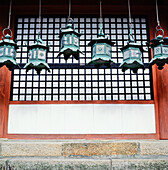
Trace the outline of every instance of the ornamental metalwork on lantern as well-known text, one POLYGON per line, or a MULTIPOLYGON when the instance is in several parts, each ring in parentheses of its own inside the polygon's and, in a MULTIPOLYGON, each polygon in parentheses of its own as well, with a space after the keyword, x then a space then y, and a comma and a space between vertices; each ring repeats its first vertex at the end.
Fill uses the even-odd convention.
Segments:
POLYGON ((35 44, 28 46, 29 56, 29 62, 23 67, 27 69, 25 70, 28 71, 31 69, 35 69, 39 75, 42 69, 44 69, 50 72, 50 68, 48 64, 46 63, 46 59, 47 53, 49 50, 49 48, 40 37, 38 34, 38 38, 36 40, 35 44))
POLYGON ((68 24, 67 24, 65 29, 61 29, 61 32, 59 36, 61 40, 61 49, 58 55, 59 56, 63 54, 64 55, 64 59, 67 60, 71 55, 77 60, 79 60, 79 54, 85 54, 81 51, 80 50, 79 43, 79 39, 81 35, 82 34, 80 34, 76 31, 74 27, 74 23, 72 18, 69 18, 68 20, 68 24))
POLYGON ((124 72, 128 69, 132 70, 134 72, 132 73, 137 73, 137 70, 140 68, 145 69, 144 66, 144 65, 142 61, 142 52, 144 51, 142 46, 139 44, 135 43, 135 41, 132 35, 132 31, 130 31, 129 39, 127 43, 127 45, 122 48, 121 49, 121 50, 123 54, 123 63, 121 63, 119 67, 122 68, 123 73, 124 72))
POLYGON ((1 41, 0 42, 0 67, 4 66, 5 64, 7 68, 8 68, 11 72, 14 66, 15 66, 19 68, 19 66, 16 61, 16 51, 18 48, 17 44, 12 40, 12 31, 10 29, 6 28, 3 31, 3 36, 1 41), (7 34, 5 34, 5 31, 9 30, 7 31, 9 31, 11 35, 10 36, 7 32, 7 34))
POLYGON ((107 37, 106 39, 104 32, 103 34, 102 23, 100 23, 100 31, 98 35, 98 38, 91 40, 88 44, 88 46, 91 46, 92 52, 92 60, 87 64, 93 64, 97 67, 99 67, 101 65, 105 65, 110 67, 110 64, 115 62, 113 62, 112 58, 111 60, 112 54, 111 56, 112 48, 112 47, 115 43, 110 40, 107 37))
POLYGON ((150 65, 154 65, 155 63, 157 65, 159 70, 162 70, 164 65, 165 65, 166 62, 168 65, 168 37, 162 38, 164 37, 164 33, 163 29, 158 29, 155 34, 155 38, 150 41, 151 43, 152 44, 148 43, 151 48, 152 48, 153 52, 153 58, 150 62, 150 65), (160 30, 162 33, 162 35, 159 34, 157 37, 157 34, 160 30))

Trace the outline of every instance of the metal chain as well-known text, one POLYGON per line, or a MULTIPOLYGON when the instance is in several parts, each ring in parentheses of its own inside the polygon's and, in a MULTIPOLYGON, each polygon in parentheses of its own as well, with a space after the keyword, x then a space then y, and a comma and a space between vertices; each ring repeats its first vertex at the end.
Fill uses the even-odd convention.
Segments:
POLYGON ((156 10, 157 22, 158 25, 156 26, 160 27, 160 23, 158 10, 158 5, 157 0, 155 0, 156 4, 156 10))
POLYGON ((103 22, 102 15, 102 1, 100 0, 100 22, 103 22))
POLYGON ((68 18, 71 18, 71 0, 69 0, 69 14, 68 18))
POLYGON ((130 4, 130 0, 128 0, 128 5, 129 17, 129 24, 131 28, 132 26, 132 22, 131 13, 130 4))
POLYGON ((39 0, 39 34, 41 30, 41 0, 39 0))
POLYGON ((11 23, 11 12, 12 4, 12 0, 10 0, 9 15, 8 25, 8 29, 10 29, 11 23))
POLYGON ((129 42, 134 42, 135 40, 134 41, 134 36, 132 34, 132 22, 131 11, 130 4, 130 0, 128 0, 128 5, 129 19, 129 32, 130 30, 129 35, 129 42))

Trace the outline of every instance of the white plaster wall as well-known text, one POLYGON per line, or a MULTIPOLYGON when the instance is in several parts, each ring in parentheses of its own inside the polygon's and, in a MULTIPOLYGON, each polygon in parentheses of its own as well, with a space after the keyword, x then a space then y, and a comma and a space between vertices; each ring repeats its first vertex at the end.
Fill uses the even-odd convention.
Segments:
POLYGON ((37 105, 15 105, 11 104, 9 110, 8 134, 16 134, 122 134, 138 134, 142 133, 145 134, 152 133, 156 133, 155 120, 155 113, 153 104, 65 104, 37 105))

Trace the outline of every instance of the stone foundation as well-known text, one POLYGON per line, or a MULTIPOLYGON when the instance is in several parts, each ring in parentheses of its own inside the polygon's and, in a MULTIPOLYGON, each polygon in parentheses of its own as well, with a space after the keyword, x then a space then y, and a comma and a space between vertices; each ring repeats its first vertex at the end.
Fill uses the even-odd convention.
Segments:
POLYGON ((68 140, 60 141, 50 140, 46 141, 38 140, 34 141, 12 140, 0 140, 0 170, 65 170, 113 170, 139 170, 143 169, 156 170, 168 170, 168 141, 161 141, 153 140, 139 141, 141 140, 133 141, 119 141, 115 140, 103 141, 96 140, 92 141, 82 140, 68 140))

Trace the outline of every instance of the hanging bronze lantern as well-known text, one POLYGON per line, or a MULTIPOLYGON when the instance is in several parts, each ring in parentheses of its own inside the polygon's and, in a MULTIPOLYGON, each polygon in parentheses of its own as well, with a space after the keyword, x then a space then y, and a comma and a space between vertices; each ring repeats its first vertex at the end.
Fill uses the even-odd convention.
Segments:
POLYGON ((121 63, 119 67, 121 68, 124 73, 127 69, 129 69, 133 71, 133 73, 137 73, 137 70, 140 68, 145 69, 144 65, 142 61, 142 52, 144 51, 142 46, 140 44, 136 43, 132 34, 132 22, 131 15, 130 0, 128 0, 128 4, 129 18, 129 26, 130 30, 129 34, 129 38, 127 42, 127 45, 122 48, 121 49, 121 50, 123 54, 123 63, 121 63))
POLYGON ((29 62, 23 67, 27 69, 25 70, 28 71, 31 69, 35 69, 39 75, 42 69, 44 69, 50 72, 50 68, 48 64, 46 63, 46 59, 47 53, 49 50, 49 48, 40 37, 38 34, 38 38, 37 38, 35 43, 32 45, 28 46, 29 56, 29 62))
POLYGON ((150 65, 154 65, 155 63, 157 65, 159 70, 162 70, 164 65, 165 65, 166 62, 168 65, 168 37, 165 37, 164 39, 164 32, 161 26, 160 25, 159 15, 158 10, 158 5, 157 0, 156 1, 156 11, 157 21, 157 25, 156 29, 155 38, 150 41, 150 44, 148 41, 147 44, 151 49, 152 47, 153 54, 153 58, 150 62, 150 65), (158 32, 162 32, 162 34, 157 36, 158 32))
POLYGON ((50 68, 46 61, 47 53, 49 50, 49 48, 45 43, 40 37, 41 23, 41 0, 39 0, 39 27, 38 38, 37 38, 35 43, 32 45, 28 46, 29 55, 28 53, 29 59, 28 63, 23 67, 27 69, 25 70, 28 71, 31 69, 35 69, 37 72, 37 74, 40 74, 41 70, 44 69, 48 71, 49 72, 50 72, 50 68))
POLYGON ((110 67, 111 63, 114 63, 112 59, 111 60, 112 54, 111 56, 112 48, 112 47, 115 43, 108 39, 103 32, 103 27, 102 10, 102 1, 100 0, 100 16, 99 31, 98 38, 91 40, 88 44, 88 46, 91 46, 92 52, 92 60, 87 64, 93 64, 97 67, 99 67, 101 65, 105 65, 109 67, 110 67))
POLYGON ((163 29, 158 29, 155 34, 155 38, 150 41, 151 43, 152 44, 148 43, 147 44, 152 48, 153 52, 153 58, 150 62, 150 65, 154 65, 155 63, 157 65, 159 70, 162 70, 164 65, 165 65, 166 62, 168 65, 168 37, 162 38, 164 37, 164 33, 163 29), (157 37, 157 34, 160 30, 162 33, 162 35, 158 35, 157 37))
POLYGON ((119 67, 122 68, 123 73, 124 72, 128 69, 130 69, 134 72, 132 73, 137 73, 137 70, 140 68, 145 69, 144 66, 143 62, 142 61, 142 52, 144 51, 142 46, 136 43, 135 43, 134 39, 132 35, 132 31, 130 29, 129 41, 128 39, 127 45, 122 48, 121 49, 121 50, 123 54, 123 63, 121 63, 119 67))
POLYGON ((3 31, 3 36, 1 41, 0 42, 0 67, 4 66, 5 64, 7 68, 8 68, 11 72, 14 66, 15 66, 19 68, 19 66, 16 61, 16 51, 18 48, 17 44, 12 40, 12 32, 9 28, 5 28, 3 31), (6 31, 8 30, 10 32, 10 36, 9 34, 5 34, 5 30, 6 31))
POLYGON ((99 67, 101 65, 105 65, 109 67, 110 67, 111 62, 112 63, 114 63, 112 59, 111 61, 111 57, 112 47, 115 43, 110 40, 107 38, 105 38, 105 36, 103 32, 102 25, 102 23, 100 23, 100 31, 98 35, 98 38, 91 40, 88 44, 88 46, 91 46, 92 52, 92 60, 87 64, 93 64, 97 67, 99 67))
POLYGON ((71 55, 77 60, 79 60, 79 56, 80 52, 82 55, 83 53, 84 52, 80 51, 79 43, 79 39, 81 35, 82 34, 80 34, 76 31, 74 27, 74 23, 72 18, 69 18, 68 20, 68 24, 67 24, 65 29, 61 30, 61 32, 59 36, 59 37, 61 40, 61 49, 58 55, 59 56, 63 54, 64 55, 64 59, 67 60, 71 55))

